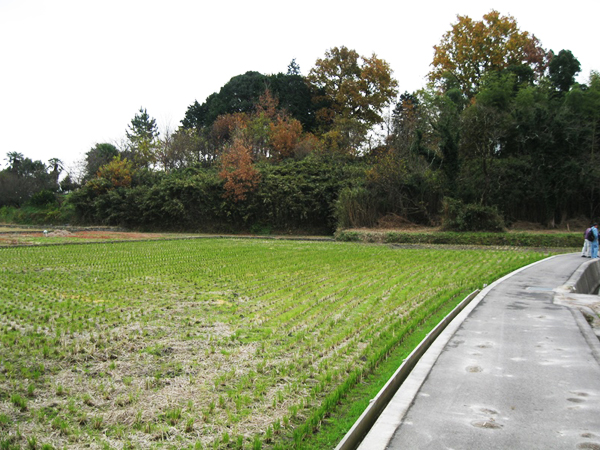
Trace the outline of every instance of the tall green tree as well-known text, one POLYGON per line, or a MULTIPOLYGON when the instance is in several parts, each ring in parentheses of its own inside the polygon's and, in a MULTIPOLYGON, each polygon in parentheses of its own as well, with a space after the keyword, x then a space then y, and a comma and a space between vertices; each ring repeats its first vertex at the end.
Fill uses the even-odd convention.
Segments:
POLYGON ((18 152, 8 152, 5 159, 7 161, 8 165, 8 169, 12 172, 17 173, 24 159, 25 159, 23 154, 18 152))
POLYGON ((112 161, 116 157, 120 155, 119 151, 113 144, 107 143, 98 143, 87 152, 85 158, 84 175, 83 180, 88 181, 96 176, 100 167, 105 165, 112 161))
POLYGON ((582 181, 586 193, 582 196, 588 203, 589 208, 586 212, 588 217, 598 217, 600 213, 600 198, 598 190, 600 183, 600 73, 592 71, 587 85, 581 85, 575 84, 565 95, 565 102, 574 118, 574 122, 571 126, 581 131, 580 145, 581 171, 578 178, 582 181))
POLYGON ((441 95, 437 95, 430 92, 424 92, 424 98, 426 102, 422 109, 428 109, 427 118, 432 129, 434 135, 433 139, 437 141, 438 145, 439 153, 441 157, 440 167, 445 179, 444 187, 447 194, 451 196, 456 196, 458 179, 460 173, 461 159, 459 155, 459 145, 461 133, 460 120, 460 116, 465 106, 465 99, 458 87, 447 91, 441 95))
POLYGON ((580 72, 581 68, 580 63, 569 50, 561 50, 558 54, 552 57, 549 66, 549 77, 554 86, 561 92, 567 92, 575 82, 575 76, 580 72))
POLYGON ((492 180, 492 164, 500 157, 502 140, 507 132, 509 116, 499 108, 482 102, 476 102, 464 111, 461 118, 461 150, 467 159, 479 162, 483 182, 480 185, 478 202, 483 205, 489 205, 488 198, 492 180))
POLYGON ((58 181, 60 174, 64 169, 64 166, 62 161, 58 158, 52 158, 48 160, 48 165, 49 163, 48 169, 51 169, 50 175, 51 175, 57 187, 58 187, 59 183, 58 181))
POLYGON ((294 57, 288 66, 287 75, 301 75, 301 72, 300 67, 297 63, 295 58, 294 57))
POLYGON ((126 134, 129 146, 128 151, 130 157, 137 167, 143 167, 148 168, 156 163, 156 155, 157 139, 159 135, 155 119, 149 116, 145 108, 140 108, 139 112, 135 115, 128 127, 126 134))
POLYGON ((420 109, 420 101, 416 95, 406 92, 401 94, 392 114, 392 132, 390 141, 395 148, 400 150, 404 156, 414 153, 419 153, 420 147, 419 141, 422 136, 420 109))

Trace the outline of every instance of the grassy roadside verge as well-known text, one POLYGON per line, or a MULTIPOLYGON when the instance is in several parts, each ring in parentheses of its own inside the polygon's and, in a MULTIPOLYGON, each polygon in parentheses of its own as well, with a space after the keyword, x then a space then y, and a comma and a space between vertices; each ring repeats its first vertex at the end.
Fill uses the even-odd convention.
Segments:
POLYGON ((517 247, 554 248, 580 248, 583 241, 582 233, 578 232, 549 233, 529 232, 506 232, 496 233, 474 232, 416 232, 344 230, 335 233, 335 240, 343 242, 353 242, 399 244, 463 245, 517 247))

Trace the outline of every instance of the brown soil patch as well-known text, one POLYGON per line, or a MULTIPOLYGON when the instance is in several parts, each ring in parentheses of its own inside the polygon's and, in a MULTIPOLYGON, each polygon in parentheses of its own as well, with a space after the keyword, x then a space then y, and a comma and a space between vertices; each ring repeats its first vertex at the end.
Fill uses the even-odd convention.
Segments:
POLYGON ((65 237, 72 236, 72 233, 66 230, 57 230, 46 234, 47 237, 65 237))
POLYGON ((425 228, 432 228, 430 227, 424 227, 421 225, 416 224, 405 218, 401 216, 394 214, 388 214, 378 220, 377 225, 375 228, 379 229, 392 230, 417 230, 425 228))

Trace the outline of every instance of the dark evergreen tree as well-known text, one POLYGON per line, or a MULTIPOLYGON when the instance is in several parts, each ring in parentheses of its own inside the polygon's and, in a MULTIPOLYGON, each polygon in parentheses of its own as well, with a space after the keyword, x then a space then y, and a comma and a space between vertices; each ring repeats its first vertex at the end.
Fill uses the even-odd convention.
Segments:
POLYGON ((128 130, 126 130, 126 136, 133 145, 141 141, 153 141, 159 134, 155 119, 149 116, 145 108, 140 108, 139 113, 136 114, 128 126, 128 130))
MULTIPOLYGON (((34 161, 17 152, 11 152, 7 154, 7 159, 9 166, 4 170, 0 171, 0 206, 14 206, 19 207, 23 205, 28 201, 36 194, 42 191, 48 191, 52 196, 59 188, 54 174, 47 170, 53 168, 52 166, 48 167, 41 161, 38 160, 34 161)), ((48 197, 47 193, 44 197, 48 197)))
POLYGON ((580 72, 581 68, 579 61, 574 57, 571 51, 567 50, 561 50, 558 54, 553 57, 549 65, 549 77, 555 87, 562 92, 567 92, 575 82, 575 76, 580 72))
POLYGON ((126 131, 126 135, 129 141, 128 149, 124 152, 126 157, 135 163, 136 167, 150 168, 157 160, 156 154, 157 146, 157 139, 159 135, 155 119, 149 116, 145 108, 140 108, 139 113, 134 116, 126 131))
POLYGON ((284 109, 293 117, 301 122, 306 131, 313 130, 315 121, 315 107, 312 103, 310 90, 303 77, 298 74, 286 74, 266 75, 250 71, 244 74, 233 77, 216 93, 210 94, 202 104, 196 101, 188 107, 184 118, 181 122, 183 128, 199 130, 211 126, 218 117, 225 114, 242 113, 251 113, 267 88, 278 101, 279 108, 284 109))
POLYGON ((84 175, 83 180, 87 181, 95 177, 100 167, 107 164, 120 154, 119 150, 113 145, 109 143, 98 143, 86 153, 85 162, 84 175))
POLYGON ((287 75, 301 75, 300 67, 297 63, 295 57, 288 66, 287 75))

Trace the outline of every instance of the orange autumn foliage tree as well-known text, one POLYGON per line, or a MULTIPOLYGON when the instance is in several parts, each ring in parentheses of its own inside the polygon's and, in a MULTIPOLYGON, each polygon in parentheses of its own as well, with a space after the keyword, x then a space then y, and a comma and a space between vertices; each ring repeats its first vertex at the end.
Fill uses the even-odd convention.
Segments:
POLYGON ((219 144, 223 145, 231 142, 236 134, 240 130, 244 130, 247 126, 249 119, 247 113, 235 113, 231 114, 221 115, 216 119, 211 128, 211 138, 215 140, 219 144))
POLYGON ((270 141, 273 153, 273 156, 279 159, 284 159, 292 157, 295 155, 295 151, 298 147, 300 143, 302 134, 302 126, 300 122, 293 118, 282 116, 278 116, 275 122, 271 122, 270 127, 270 141))
POLYGON ((282 112, 277 110, 279 103, 278 99, 272 95, 271 91, 267 88, 264 93, 264 94, 260 96, 258 101, 255 106, 255 115, 264 116, 270 119, 276 118, 275 117, 282 112))
POLYGON ((277 98, 272 95, 270 90, 266 89, 263 95, 261 95, 258 101, 255 105, 255 111, 249 115, 249 121, 248 126, 245 131, 246 138, 251 143, 253 155, 258 158, 268 158, 273 156, 272 133, 272 124, 280 118, 288 116, 285 112, 277 109, 279 102, 277 98))
POLYGON ((240 138, 254 160, 263 160, 268 159, 281 160, 293 157, 300 157, 305 156, 317 147, 318 143, 313 135, 309 133, 304 133, 301 123, 286 111, 278 108, 278 99, 267 89, 256 104, 254 113, 238 113, 222 115, 216 119, 211 128, 211 137, 219 148, 230 148, 235 138, 240 138))
MULTIPOLYGON (((272 95, 268 88, 256 104, 256 111, 250 118, 251 125, 248 129, 249 137, 253 142, 260 142, 264 147, 261 155, 278 160, 305 156, 319 146, 316 139, 311 133, 304 133, 301 122, 293 117, 284 109, 278 109, 279 100, 272 95)), ((260 154, 255 149, 254 154, 260 154)))
POLYGON ((248 193, 252 192, 257 188, 260 181, 260 174, 253 165, 251 152, 248 146, 244 143, 244 139, 240 136, 236 136, 233 140, 232 144, 224 151, 221 157, 221 169, 219 173, 219 177, 224 180, 225 197, 231 199, 235 202, 245 200, 248 193))

